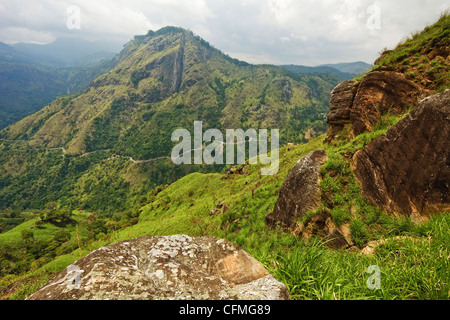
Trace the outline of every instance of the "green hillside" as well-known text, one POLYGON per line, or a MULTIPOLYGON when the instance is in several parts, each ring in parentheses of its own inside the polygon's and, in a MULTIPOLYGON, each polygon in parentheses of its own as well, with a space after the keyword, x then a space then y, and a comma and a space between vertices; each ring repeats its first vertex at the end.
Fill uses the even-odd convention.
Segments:
POLYGON ((439 20, 434 24, 427 27, 422 31, 409 36, 392 50, 385 49, 379 58, 375 63, 374 69, 391 70, 404 73, 407 78, 428 89, 440 92, 446 90, 450 85, 450 68, 448 58, 446 58, 450 44, 450 15, 448 12, 443 14, 439 20))
MULTIPOLYGON (((109 221, 105 233, 97 229, 97 235, 92 238, 87 231, 81 236, 82 242, 72 253, 58 255, 53 259, 45 255, 32 264, 31 270, 25 274, 0 278, 0 292, 3 298, 22 299, 74 261, 94 250, 108 244, 147 235, 187 234, 191 236, 213 236, 227 239, 237 244, 264 264, 275 277, 287 285, 294 299, 447 299, 449 287, 448 278, 448 240, 447 231, 450 226, 450 214, 443 214, 420 226, 412 224, 409 219, 389 217, 365 202, 358 193, 358 187, 352 185, 347 162, 340 154, 360 148, 387 129, 387 125, 376 132, 363 134, 347 144, 335 148, 323 144, 324 137, 320 137, 309 143, 280 150, 280 172, 273 176, 260 176, 259 166, 242 166, 232 174, 209 174, 193 173, 164 188, 159 188, 148 194, 141 205, 136 207, 139 217, 134 223, 120 225, 118 216, 109 221), (332 216, 335 222, 350 222, 354 239, 361 249, 367 241, 387 238, 391 240, 378 247, 373 255, 363 255, 356 246, 353 250, 331 250, 316 237, 306 242, 280 229, 268 229, 264 222, 265 216, 272 211, 278 196, 278 190, 290 169, 298 159, 310 152, 322 148, 328 150, 330 159, 323 168, 324 179, 323 190, 330 188, 335 202, 332 216), (383 290, 369 290, 365 284, 370 275, 365 272, 372 265, 378 265, 383 271, 383 290), (350 205, 357 206, 356 216, 343 216, 344 208, 350 205), (328 169, 341 171, 342 176, 335 178, 326 178, 328 169), (339 191, 344 182, 347 186, 344 193, 339 191), (337 196, 343 196, 346 200, 340 201, 337 196)), ((12 243, 19 244, 23 241, 19 232, 24 227, 20 226, 0 236, 0 241, 7 239, 12 243)), ((77 223, 84 230, 92 230, 87 220, 77 223)), ((66 243, 76 243, 76 234, 71 226, 72 236, 66 243)), ((327 207, 327 198, 322 204, 327 207)))
POLYGON ((52 102, 55 98, 69 94, 79 92, 87 88, 97 76, 112 68, 116 60, 112 59, 92 65, 64 68, 54 68, 38 66, 24 63, 16 63, 0 62, 0 130, 8 126, 39 110, 48 104, 52 102))
POLYGON ((4 128, 8 125, 15 122, 41 108, 52 101, 55 97, 66 94, 64 81, 57 73, 41 68, 29 65, 0 62, 0 129, 4 128))
MULTIPOLYGON (((240 246, 264 265, 271 274, 287 285, 293 299, 325 299, 448 300, 450 296, 450 237, 450 213, 443 212, 418 225, 407 216, 391 216, 365 200, 351 168, 351 157, 407 115, 384 114, 373 130, 352 138, 338 140, 332 145, 325 143, 326 116, 330 94, 337 80, 326 75, 298 75, 274 66, 254 66, 228 57, 188 31, 178 28, 169 27, 134 38, 125 48, 116 67, 100 77, 83 93, 58 99, 40 111, 0 132, 0 216, 8 225, 0 235, 0 299, 24 299, 73 262, 105 245, 146 235, 167 235, 212 236, 226 239, 240 246), (176 127, 191 130, 194 120, 202 120, 205 128, 280 128, 281 134, 279 173, 271 176, 261 176, 261 165, 215 166, 174 166, 168 158, 173 145, 169 136, 176 127), (320 169, 320 205, 315 213, 309 212, 298 222, 306 222, 316 214, 330 216, 333 224, 349 226, 352 245, 345 250, 331 249, 318 230, 308 239, 302 239, 278 226, 269 229, 264 220, 278 201, 280 188, 292 167, 304 156, 319 148, 328 151, 328 160, 320 169), (380 267, 382 285, 380 290, 370 290, 370 266, 380 267), (365 254, 363 250, 372 241, 379 241, 372 254, 365 254), (304 134, 312 127, 317 134, 308 142, 304 134)), ((402 72, 421 71, 407 76, 433 92, 448 89, 448 66, 440 58, 448 59, 448 14, 444 14, 438 22, 380 57, 373 67, 402 72), (412 48, 417 42, 432 49, 427 53, 423 47, 412 48), (415 64, 423 60, 424 68, 415 64)))
POLYGON ((307 75, 295 74, 281 68, 267 65, 255 66, 228 57, 189 31, 180 28, 168 27, 155 32, 151 31, 145 36, 138 36, 126 46, 119 56, 117 66, 94 80, 93 85, 80 94, 59 98, 43 109, 0 132, 0 202, 3 207, 41 209, 48 201, 58 201, 64 206, 111 213, 123 210, 136 203, 136 199, 158 185, 170 183, 191 172, 220 172, 225 166, 175 167, 168 158, 174 145, 170 136, 175 129, 185 128, 192 132, 194 121, 202 121, 204 130, 215 128, 221 130, 243 128, 279 128, 281 144, 307 142, 309 137, 304 135, 308 130, 313 137, 326 132, 326 114, 331 90, 340 80, 330 75, 307 75))

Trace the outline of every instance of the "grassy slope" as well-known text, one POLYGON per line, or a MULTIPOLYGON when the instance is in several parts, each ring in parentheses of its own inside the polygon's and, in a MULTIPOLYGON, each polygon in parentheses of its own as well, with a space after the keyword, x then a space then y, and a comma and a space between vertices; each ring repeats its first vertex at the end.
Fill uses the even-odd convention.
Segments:
POLYGON ((445 91, 450 85, 450 65, 448 57, 450 42, 450 14, 447 10, 436 23, 426 28, 421 32, 416 33, 408 37, 393 50, 385 50, 375 64, 374 69, 389 69, 404 73, 407 78, 427 88, 437 92, 445 91))
MULTIPOLYGON (((294 298, 303 299, 449 299, 450 287, 449 283, 450 213, 444 213, 421 225, 413 225, 409 219, 389 217, 378 209, 367 204, 361 196, 345 155, 357 151, 400 119, 386 115, 372 133, 365 133, 348 142, 344 141, 335 146, 323 145, 323 136, 304 145, 281 149, 280 170, 276 176, 260 177, 258 166, 246 167, 248 174, 234 175, 206 174, 194 173, 176 182, 157 194, 150 194, 146 200, 148 204, 142 207, 138 224, 110 234, 94 242, 89 243, 70 254, 60 256, 36 270, 20 276, 6 276, 0 280, 1 296, 19 300, 33 292, 59 271, 63 270, 67 265, 95 249, 111 243, 145 235, 165 235, 182 233, 194 236, 208 235, 225 238, 238 244, 263 263, 273 275, 288 286, 294 298), (321 210, 328 210, 337 224, 349 223, 356 246, 354 250, 338 251, 329 249, 316 238, 306 243, 279 229, 270 230, 265 227, 264 218, 273 208, 278 198, 278 190, 290 169, 299 158, 320 147, 328 150, 330 159, 321 169, 323 194, 321 210), (374 291, 367 289, 366 283, 370 275, 365 272, 370 265, 378 265, 381 270, 381 290, 374 291), (376 249, 375 254, 368 256, 363 255, 357 250, 369 241, 378 239, 390 239, 376 249), (217 207, 219 203, 225 203, 229 209, 224 214, 210 216, 210 211, 217 207)), ((402 55, 401 51, 406 49, 401 45, 384 57, 376 68, 388 65, 390 60, 395 61, 389 68, 396 69, 400 64, 408 66, 410 61, 388 58, 402 55)), ((446 31, 438 25, 426 29, 424 35, 416 35, 413 39, 425 39, 427 32, 435 31, 438 36, 446 31)), ((446 68, 438 68, 439 73, 445 80, 446 68)), ((448 15, 444 15, 439 24, 448 22, 448 15)), ((437 62, 428 61, 431 69, 437 66, 437 62)), ((443 89, 439 86, 433 89, 438 91, 443 89)), ((421 58, 416 52, 412 56, 421 58)), ((425 41, 423 45, 433 45, 425 41)))
MULTIPOLYGON (((270 230, 265 227, 264 218, 273 208, 278 196, 278 191, 289 170, 299 158, 316 149, 325 148, 329 152, 330 160, 323 168, 324 175, 331 168, 345 172, 347 164, 339 158, 340 154, 360 148, 387 128, 380 128, 377 132, 364 134, 348 144, 334 147, 323 145, 321 137, 307 144, 281 150, 280 172, 274 176, 260 176, 258 166, 246 166, 248 174, 235 175, 205 174, 195 173, 185 177, 155 195, 149 196, 149 203, 143 207, 138 224, 115 232, 68 255, 61 256, 33 272, 21 277, 7 277, 0 281, 4 286, 20 279, 18 288, 9 298, 23 298, 38 288, 37 283, 42 284, 69 264, 95 249, 110 243, 146 235, 187 234, 191 236, 201 236, 208 235, 227 239, 239 245, 263 263, 275 277, 287 284, 293 297, 299 299, 448 299, 449 241, 447 233, 450 225, 450 214, 444 214, 421 226, 412 225, 408 220, 391 218, 364 203, 361 199, 346 200, 334 207, 341 208, 359 201, 355 216, 349 217, 350 223, 358 221, 352 229, 356 237, 363 237, 361 244, 370 240, 405 235, 410 237, 403 240, 392 240, 384 244, 371 256, 364 256, 357 250, 337 251, 328 249, 319 240, 314 239, 306 243, 290 234, 278 229, 270 230), (370 265, 378 265, 382 273, 382 289, 374 291, 367 289, 366 282, 370 275, 365 272, 370 265), (226 203, 228 210, 224 214, 210 215, 210 211, 220 203, 226 203), (29 279, 33 279, 33 284, 29 283, 29 279)), ((324 198, 323 207, 329 205, 324 198)), ((346 218, 338 216, 337 220, 346 218)))
MULTIPOLYGON (((43 240, 43 241, 51 239, 58 231, 62 230, 69 231, 72 235, 72 237, 76 237, 76 228, 73 224, 66 227, 58 227, 53 225, 49 223, 45 223, 39 228, 35 226, 35 223, 40 220, 39 217, 35 217, 28 220, 14 228, 4 233, 0 234, 0 244, 14 244, 20 241, 21 237, 21 232, 24 230, 32 230, 34 234, 34 238, 37 240, 43 240)), ((74 211, 73 215, 73 219, 79 223, 85 220, 88 214, 82 212, 74 211)), ((85 229, 81 232, 84 233, 85 229)))

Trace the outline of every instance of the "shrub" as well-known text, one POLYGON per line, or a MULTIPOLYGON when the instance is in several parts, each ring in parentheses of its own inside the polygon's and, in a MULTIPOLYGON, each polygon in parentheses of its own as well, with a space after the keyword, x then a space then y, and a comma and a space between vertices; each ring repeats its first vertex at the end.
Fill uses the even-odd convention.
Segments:
POLYGON ((46 223, 50 223, 56 226, 63 226, 75 222, 72 218, 72 210, 65 208, 63 209, 59 209, 59 205, 53 202, 45 204, 45 208, 40 214, 41 222, 46 223))

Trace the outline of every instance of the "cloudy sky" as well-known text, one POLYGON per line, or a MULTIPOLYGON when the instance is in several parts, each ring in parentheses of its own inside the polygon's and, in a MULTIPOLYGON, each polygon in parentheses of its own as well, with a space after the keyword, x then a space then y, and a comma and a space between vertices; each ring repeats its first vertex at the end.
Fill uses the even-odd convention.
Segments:
POLYGON ((230 56, 253 63, 317 65, 327 63, 362 61, 372 63, 384 47, 391 48, 407 36, 436 21, 444 10, 450 8, 450 0, 95 0, 0 0, 0 42, 11 43, 23 42, 48 43, 62 37, 109 41, 124 44, 138 34, 146 34, 148 30, 155 30, 168 25, 179 26, 191 30, 230 56))

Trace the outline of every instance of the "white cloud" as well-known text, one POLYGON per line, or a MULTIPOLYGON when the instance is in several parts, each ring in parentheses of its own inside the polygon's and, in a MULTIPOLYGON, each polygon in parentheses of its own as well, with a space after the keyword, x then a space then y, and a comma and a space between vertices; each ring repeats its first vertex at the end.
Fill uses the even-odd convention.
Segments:
POLYGON ((6 43, 14 43, 25 42, 37 44, 45 44, 55 41, 56 37, 50 33, 33 30, 27 28, 17 27, 7 27, 2 29, 3 36, 2 37, 2 41, 6 43))
MULTIPOLYGON (((0 41, 11 41, 15 34, 6 35, 4 30, 11 27, 34 30, 38 32, 52 33, 56 36, 78 36, 92 38, 116 37, 125 42, 137 34, 144 34, 151 29, 157 29, 167 25, 173 25, 187 27, 194 25, 204 24, 207 18, 215 17, 204 0, 183 1, 173 0, 100 0, 93 1, 81 0, 60 1, 54 0, 41 0, 37 1, 21 0, 11 0, 3 2, 0 6, 0 41), (68 6, 79 6, 81 13, 81 27, 79 31, 67 30, 66 21, 68 17, 67 10, 68 6)), ((31 32, 28 41, 36 41, 31 32)))
POLYGON ((437 20, 442 11, 449 7, 448 0, 399 0, 395 1, 381 0, 184 0, 99 0, 95 1, 79 0, 35 0, 3 0, 0 4, 0 41, 8 42, 27 41, 42 42, 51 41, 57 37, 81 37, 89 40, 100 39, 109 39, 119 41, 124 43, 137 34, 144 34, 150 29, 155 30, 167 25, 179 26, 190 29, 218 48, 231 55, 236 52, 237 58, 244 58, 249 62, 315 64, 331 62, 363 60, 372 62, 383 47, 392 47, 410 33, 418 31, 437 20), (69 5, 78 5, 81 10, 81 30, 68 30, 66 24, 67 14, 66 10, 69 5), (375 4, 380 10, 381 28, 367 28, 367 21, 370 16, 367 9, 375 4))
POLYGON ((93 1, 83 4, 80 3, 81 15, 81 27, 86 33, 101 34, 111 36, 115 35, 121 37, 125 36, 130 37, 129 35, 146 33, 148 30, 156 27, 142 11, 129 6, 104 0, 100 1, 93 1))

